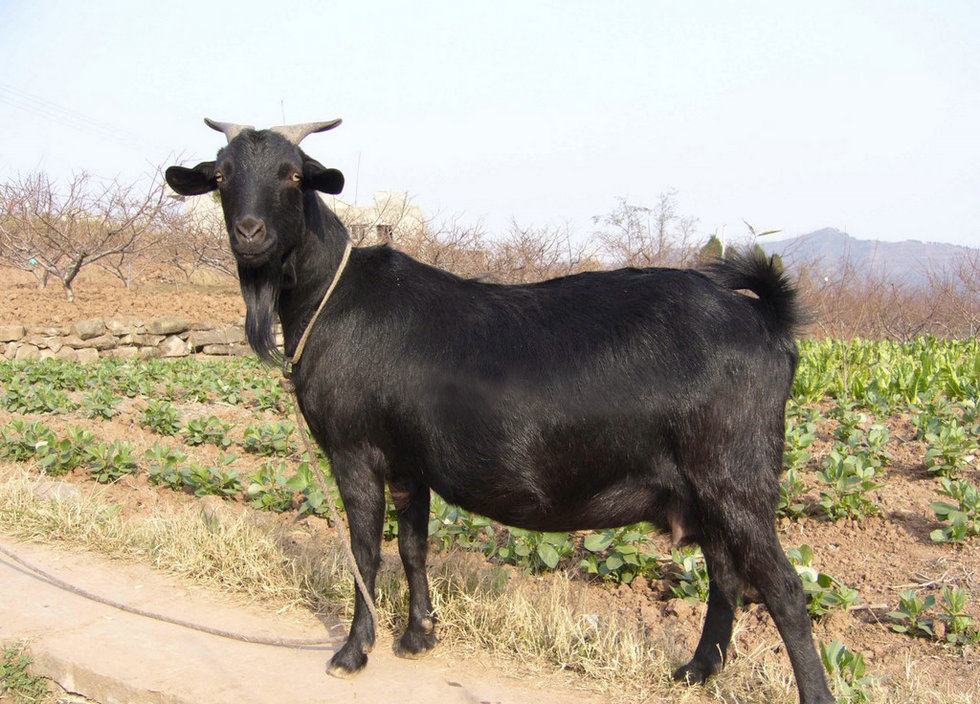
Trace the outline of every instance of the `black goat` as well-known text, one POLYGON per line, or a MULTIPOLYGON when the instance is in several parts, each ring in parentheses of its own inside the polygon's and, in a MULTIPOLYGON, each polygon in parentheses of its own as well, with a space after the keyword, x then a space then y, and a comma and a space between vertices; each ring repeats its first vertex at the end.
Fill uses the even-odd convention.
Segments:
MULTIPOLYGON (((723 666, 732 630, 734 607, 743 584, 752 585, 762 596, 784 640, 804 703, 833 703, 813 642, 801 582, 782 550, 774 526, 784 443, 784 413, 797 362, 794 329, 799 317, 794 288, 763 258, 748 254, 714 265, 709 274, 669 269, 629 269, 581 274, 529 285, 496 285, 458 278, 385 246, 354 249, 329 301, 317 318, 314 314, 341 263, 349 234, 315 192, 340 193, 344 176, 306 156, 297 145, 304 136, 336 126, 339 121, 269 130, 207 122, 229 138, 214 162, 167 169, 166 180, 176 192, 190 196, 218 189, 247 307, 247 337, 262 359, 278 358, 271 327, 278 312, 289 355, 312 320, 308 350, 292 372, 299 403, 315 437, 328 456, 346 509, 356 563, 373 594, 379 563, 387 481, 398 512, 398 545, 410 588, 410 622, 394 647, 400 655, 417 656, 435 646, 434 621, 425 570, 430 489, 455 504, 513 526, 550 531, 604 528, 648 520, 673 533, 675 541, 700 543, 711 579, 706 620, 693 660, 676 671, 675 678, 699 683, 723 666)), ((330 672, 347 677, 363 668, 375 639, 374 624, 359 593, 348 641, 331 659, 330 672)))

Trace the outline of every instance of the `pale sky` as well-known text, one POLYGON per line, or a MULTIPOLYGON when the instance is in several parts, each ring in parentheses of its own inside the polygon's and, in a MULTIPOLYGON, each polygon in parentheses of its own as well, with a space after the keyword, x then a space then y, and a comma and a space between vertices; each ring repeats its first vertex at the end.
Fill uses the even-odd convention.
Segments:
POLYGON ((225 139, 204 126, 202 117, 265 126, 343 117, 341 128, 305 139, 304 150, 346 174, 345 201, 369 202, 374 190, 404 190, 429 216, 483 224, 491 233, 505 230, 512 219, 525 226, 570 226, 583 238, 593 230, 592 217, 610 212, 621 198, 650 207, 665 190, 676 189, 679 212, 696 218, 705 237, 722 226, 737 236, 749 221, 759 230, 781 229, 784 237, 833 226, 862 239, 946 241, 980 247, 980 4, 973 0, 849 2, 514 1, 372 2, 75 2, 0 0, 0 179, 41 169, 58 178, 80 171, 130 179, 178 153, 185 164, 212 158, 225 139))

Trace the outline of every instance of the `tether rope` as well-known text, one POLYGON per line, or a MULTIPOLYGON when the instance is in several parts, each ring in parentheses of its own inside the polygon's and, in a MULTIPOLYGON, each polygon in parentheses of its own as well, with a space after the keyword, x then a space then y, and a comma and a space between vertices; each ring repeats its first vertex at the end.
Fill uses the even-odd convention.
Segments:
MULTIPOLYGON (((335 644, 335 640, 315 639, 273 638, 261 636, 253 636, 210 627, 167 615, 144 610, 94 593, 74 585, 47 572, 0 545, 0 552, 22 568, 32 577, 39 578, 56 587, 84 598, 125 612, 208 634, 248 643, 289 648, 300 648, 335 644)), ((13 568, 17 567, 1 561, 13 568)))

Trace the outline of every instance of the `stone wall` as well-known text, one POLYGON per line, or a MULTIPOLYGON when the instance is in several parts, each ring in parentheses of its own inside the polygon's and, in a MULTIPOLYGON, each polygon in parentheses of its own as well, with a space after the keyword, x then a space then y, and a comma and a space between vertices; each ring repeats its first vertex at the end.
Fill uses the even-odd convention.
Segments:
POLYGON ((235 356, 252 353, 245 340, 244 325, 215 325, 207 323, 192 323, 175 318, 163 316, 145 321, 130 317, 99 318, 79 321, 69 326, 48 326, 0 325, 0 353, 8 360, 53 358, 85 362, 103 358, 138 358, 185 357, 190 355, 235 356))

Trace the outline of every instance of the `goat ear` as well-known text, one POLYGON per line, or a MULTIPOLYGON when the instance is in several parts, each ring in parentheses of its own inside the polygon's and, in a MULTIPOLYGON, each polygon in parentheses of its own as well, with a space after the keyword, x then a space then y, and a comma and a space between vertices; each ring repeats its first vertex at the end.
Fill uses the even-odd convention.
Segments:
POLYGON ((218 187, 215 177, 215 162, 203 162, 192 168, 176 166, 169 167, 165 173, 165 179, 172 189, 179 194, 186 196, 203 194, 214 190, 218 187))
POLYGON ((325 167, 315 160, 307 157, 304 161, 303 170, 303 182, 308 187, 324 193, 335 194, 341 193, 345 182, 344 176, 339 170, 325 167))

